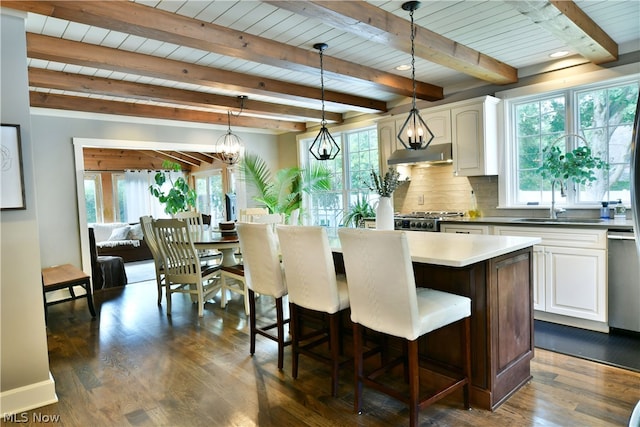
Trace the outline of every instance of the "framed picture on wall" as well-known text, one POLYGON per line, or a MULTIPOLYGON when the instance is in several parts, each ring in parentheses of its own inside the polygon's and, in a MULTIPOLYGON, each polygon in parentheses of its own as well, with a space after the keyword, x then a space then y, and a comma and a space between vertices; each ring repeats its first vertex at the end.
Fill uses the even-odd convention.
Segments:
POLYGON ((5 124, 1 124, 1 132, 0 137, 2 158, 1 159, 0 186, 0 210, 13 210, 26 209, 25 200, 24 182, 21 151, 20 125, 5 124))

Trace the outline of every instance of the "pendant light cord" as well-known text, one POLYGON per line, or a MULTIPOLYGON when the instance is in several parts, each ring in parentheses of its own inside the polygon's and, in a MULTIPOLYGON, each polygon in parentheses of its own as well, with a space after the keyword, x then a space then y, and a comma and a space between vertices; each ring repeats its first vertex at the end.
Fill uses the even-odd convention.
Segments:
POLYGON ((416 86, 415 69, 415 50, 414 43, 415 35, 414 14, 414 10, 410 10, 411 30, 411 60, 412 74, 413 90, 412 105, 412 109, 416 110, 416 90, 417 84, 416 86))
POLYGON ((326 125, 325 114, 325 94, 324 87, 323 66, 323 52, 324 48, 320 47, 322 48, 319 48, 320 54, 321 79, 321 95, 322 115, 322 119, 321 124, 322 126, 326 125))

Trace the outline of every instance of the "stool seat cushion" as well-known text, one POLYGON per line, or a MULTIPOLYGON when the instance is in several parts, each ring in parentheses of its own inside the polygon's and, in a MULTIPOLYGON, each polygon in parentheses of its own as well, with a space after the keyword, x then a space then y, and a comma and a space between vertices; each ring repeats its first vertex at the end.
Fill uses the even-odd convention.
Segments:
POLYGON ((427 288, 416 288, 417 294, 418 309, 420 320, 420 330, 419 334, 422 335, 470 316, 471 312, 471 302, 469 298, 449 293, 427 288))

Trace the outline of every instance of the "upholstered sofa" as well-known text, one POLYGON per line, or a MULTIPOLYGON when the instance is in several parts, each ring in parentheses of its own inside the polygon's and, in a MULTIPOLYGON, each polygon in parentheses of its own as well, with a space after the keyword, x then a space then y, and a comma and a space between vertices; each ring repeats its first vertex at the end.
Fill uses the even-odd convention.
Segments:
POLYGON ((124 262, 131 262, 152 259, 152 255, 148 246, 144 240, 140 223, 130 223, 115 222, 113 223, 90 223, 89 227, 93 228, 96 242, 98 256, 119 256, 123 258, 124 262))

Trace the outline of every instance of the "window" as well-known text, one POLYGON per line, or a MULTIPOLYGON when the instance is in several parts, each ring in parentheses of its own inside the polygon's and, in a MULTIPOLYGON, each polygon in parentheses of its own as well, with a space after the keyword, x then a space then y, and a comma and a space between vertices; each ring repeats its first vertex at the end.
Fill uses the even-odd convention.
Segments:
POLYGON ((87 223, 93 223, 102 222, 103 218, 102 211, 102 202, 101 179, 100 174, 92 173, 84 173, 84 186, 86 207, 87 219, 87 223))
POLYGON ((196 207, 199 212, 206 214, 212 215, 212 225, 217 225, 217 223, 225 219, 224 210, 224 193, 222 175, 220 169, 202 174, 195 175, 195 188, 197 196, 196 207))
POLYGON ((113 190, 113 200, 115 216, 115 220, 118 222, 129 222, 127 216, 126 193, 126 185, 125 174, 121 173, 112 173, 113 190))
POLYGON ((331 133, 341 149, 334 161, 319 161, 308 154, 309 146, 313 143, 313 138, 302 140, 301 145, 304 157, 303 164, 305 169, 320 164, 330 170, 332 175, 332 191, 314 193, 309 196, 306 215, 310 218, 308 222, 313 225, 321 225, 333 228, 341 226, 346 213, 359 197, 371 200, 374 193, 370 192, 364 181, 370 181, 370 173, 372 169, 379 172, 377 127, 369 127, 350 131, 331 133))
POLYGON ((541 163, 543 149, 552 144, 557 145, 566 152, 587 143, 593 153, 609 163, 609 171, 596 170, 597 179, 592 185, 569 185, 564 199, 556 193, 556 203, 577 207, 592 207, 601 201, 621 199, 626 204, 630 204, 630 173, 631 137, 639 84, 637 79, 620 83, 595 85, 511 100, 509 104, 512 136, 511 168, 507 170, 506 181, 515 183, 507 192, 507 205, 513 206, 549 204, 551 200, 551 182, 543 180, 537 170, 541 163))

